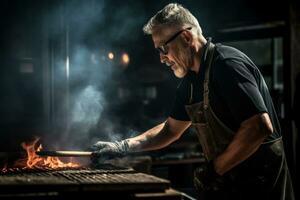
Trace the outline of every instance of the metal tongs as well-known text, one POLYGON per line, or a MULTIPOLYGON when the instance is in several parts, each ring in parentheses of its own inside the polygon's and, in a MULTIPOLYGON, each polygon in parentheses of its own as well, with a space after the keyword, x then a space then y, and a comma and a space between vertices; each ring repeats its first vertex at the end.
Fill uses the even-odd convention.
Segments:
POLYGON ((44 156, 61 157, 88 157, 92 155, 92 152, 90 151, 36 151, 36 154, 40 156, 44 156))

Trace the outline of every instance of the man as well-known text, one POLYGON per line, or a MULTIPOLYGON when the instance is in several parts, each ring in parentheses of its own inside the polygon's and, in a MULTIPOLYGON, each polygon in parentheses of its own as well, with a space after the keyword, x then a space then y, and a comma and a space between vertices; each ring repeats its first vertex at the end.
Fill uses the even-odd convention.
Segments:
POLYGON ((159 52, 160 60, 173 70, 175 76, 182 79, 178 87, 174 105, 169 117, 162 123, 136 137, 116 142, 106 142, 100 141, 93 145, 95 157, 103 155, 125 155, 129 152, 145 151, 163 148, 181 137, 184 131, 192 125, 196 128, 200 143, 208 163, 195 171, 194 181, 196 188, 208 199, 215 199, 221 197, 225 199, 251 199, 259 197, 259 199, 293 199, 292 189, 289 178, 289 174, 284 155, 279 125, 269 92, 261 74, 253 62, 244 54, 236 49, 218 44, 214 45, 209 39, 205 39, 197 19, 185 8, 178 4, 172 4, 167 5, 153 17, 149 21, 144 27, 144 32, 151 35, 155 47, 159 52))

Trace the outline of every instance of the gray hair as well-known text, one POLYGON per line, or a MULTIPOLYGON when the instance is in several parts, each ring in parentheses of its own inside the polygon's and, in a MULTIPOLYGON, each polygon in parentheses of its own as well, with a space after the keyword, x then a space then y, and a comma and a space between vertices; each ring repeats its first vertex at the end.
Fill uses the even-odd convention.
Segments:
POLYGON ((182 6, 182 5, 175 3, 171 3, 167 5, 164 8, 159 11, 144 25, 143 30, 145 34, 149 34, 150 35, 152 34, 154 29, 160 27, 170 27, 175 26, 179 27, 186 26, 195 27, 198 35, 202 35, 202 31, 197 19, 196 19, 194 15, 192 15, 190 11, 182 6))

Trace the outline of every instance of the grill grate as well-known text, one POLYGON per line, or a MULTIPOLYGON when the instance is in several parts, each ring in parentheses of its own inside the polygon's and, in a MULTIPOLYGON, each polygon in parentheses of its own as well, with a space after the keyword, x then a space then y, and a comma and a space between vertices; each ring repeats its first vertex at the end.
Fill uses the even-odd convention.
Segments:
POLYGON ((84 173, 63 173, 62 176, 63 176, 70 181, 83 184, 98 183, 105 184, 109 184, 120 183, 120 184, 124 183, 128 184, 129 183, 139 183, 137 184, 146 183, 163 183, 167 182, 163 179, 160 179, 156 177, 147 174, 139 173, 90 173, 86 173, 82 172, 84 173))
POLYGON ((10 172, 5 173, 0 176, 0 187, 4 189, 0 193, 11 191, 22 191, 39 192, 44 191, 48 192, 53 191, 105 191, 109 192, 114 191, 127 191, 125 192, 133 191, 137 192, 144 191, 162 191, 169 188, 169 181, 150 175, 136 172, 131 168, 124 168, 108 166, 103 166, 103 169, 87 169, 89 168, 82 169, 54 170, 56 171, 38 169, 34 170, 17 171, 16 173, 10 172))

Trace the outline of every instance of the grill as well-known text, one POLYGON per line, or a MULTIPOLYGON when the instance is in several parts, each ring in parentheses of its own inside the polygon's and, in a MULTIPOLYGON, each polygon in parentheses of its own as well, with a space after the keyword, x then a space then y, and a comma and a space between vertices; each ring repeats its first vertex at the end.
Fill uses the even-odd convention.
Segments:
POLYGON ((48 196, 52 195, 56 196, 75 195, 84 195, 97 192, 98 193, 109 193, 110 196, 122 196, 123 199, 137 193, 162 192, 170 187, 170 181, 147 174, 137 172, 131 168, 125 168, 108 165, 95 169, 86 168, 78 169, 48 170, 34 169, 2 172, 0 178, 0 197, 33 196, 37 196, 42 194, 48 196))

